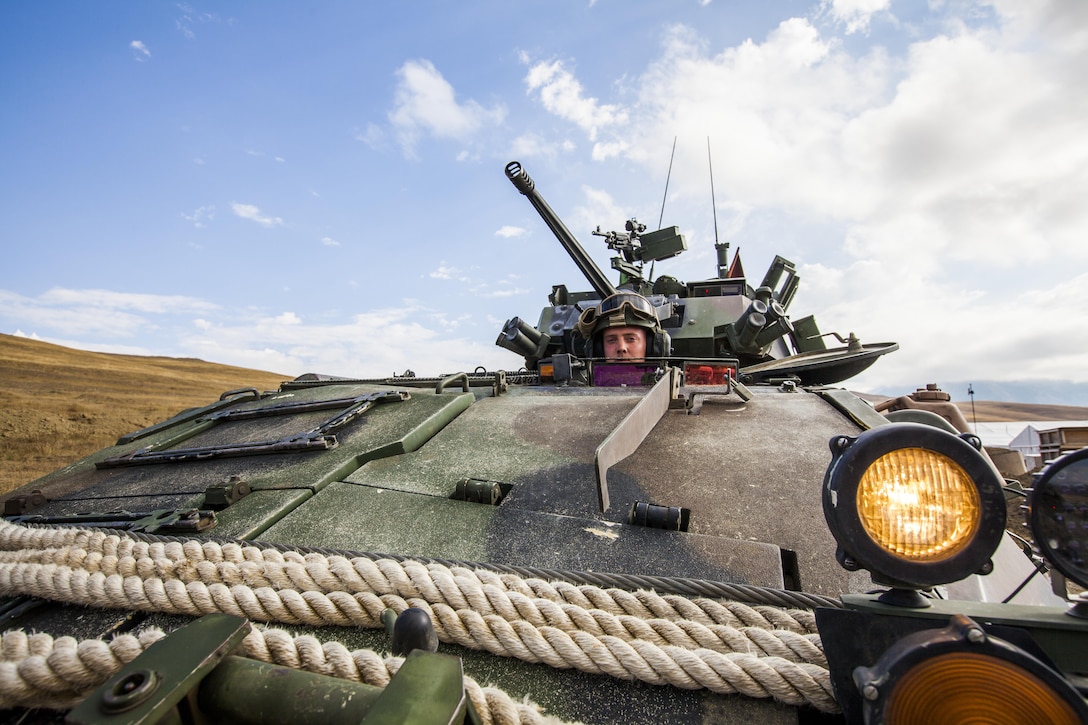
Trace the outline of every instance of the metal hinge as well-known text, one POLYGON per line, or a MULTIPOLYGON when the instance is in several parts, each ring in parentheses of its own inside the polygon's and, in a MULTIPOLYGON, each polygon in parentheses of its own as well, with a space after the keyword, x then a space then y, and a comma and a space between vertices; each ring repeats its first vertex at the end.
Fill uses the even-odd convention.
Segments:
POLYGON ((212 528, 217 522, 215 511, 194 509, 176 510, 164 509, 147 512, 116 511, 103 513, 83 513, 71 515, 48 516, 42 515, 8 516, 3 517, 13 523, 118 529, 132 532, 155 533, 165 534, 172 533, 197 533, 212 528))
POLYGON ((512 488, 511 484, 500 483, 496 481, 470 478, 464 478, 457 482, 454 493, 450 497, 451 499, 470 502, 487 504, 495 506, 499 505, 512 488))

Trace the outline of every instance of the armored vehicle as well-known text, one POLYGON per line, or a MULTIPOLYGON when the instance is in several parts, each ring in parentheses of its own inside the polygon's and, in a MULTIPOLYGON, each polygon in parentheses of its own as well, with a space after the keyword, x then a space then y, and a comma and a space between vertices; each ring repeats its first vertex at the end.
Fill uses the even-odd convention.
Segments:
POLYGON ((780 257, 754 286, 720 243, 713 277, 693 283, 645 272, 687 248, 677 226, 653 231, 632 219, 622 232, 596 232, 614 252, 615 286, 546 203, 518 162, 504 170, 576 263, 591 289, 555 286, 536 324, 514 317, 496 340, 521 358, 511 371, 457 371, 431 378, 409 375, 367 380, 308 373, 269 392, 246 388, 119 439, 115 445, 23 487, 7 498, 0 533, 0 622, 4 631, 0 705, 24 721, 169 722, 909 722, 1085 722, 1085 604, 1059 598, 1066 576, 1085 585, 1084 545, 1088 452, 1066 456, 1041 475, 1029 498, 1031 530, 1007 516, 1007 497, 1028 495, 1002 478, 976 437, 924 400, 877 409, 839 385, 896 347, 895 343, 864 344, 847 331, 831 347, 811 316, 795 318, 789 310, 800 282, 794 264, 780 257))

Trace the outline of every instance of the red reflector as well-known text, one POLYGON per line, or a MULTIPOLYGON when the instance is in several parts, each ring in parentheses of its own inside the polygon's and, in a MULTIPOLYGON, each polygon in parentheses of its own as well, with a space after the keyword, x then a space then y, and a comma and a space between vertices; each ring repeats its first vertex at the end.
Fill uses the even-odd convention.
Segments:
POLYGON ((733 365, 715 364, 702 364, 686 363, 684 367, 686 385, 692 386, 727 385, 736 377, 736 369, 733 365))

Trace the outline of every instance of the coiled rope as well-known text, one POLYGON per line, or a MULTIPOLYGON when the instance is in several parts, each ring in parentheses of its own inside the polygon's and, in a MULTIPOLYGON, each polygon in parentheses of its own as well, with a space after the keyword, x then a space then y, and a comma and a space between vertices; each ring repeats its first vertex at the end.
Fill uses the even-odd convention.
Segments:
POLYGON ((776 699, 791 705, 809 705, 828 712, 837 711, 813 612, 636 591, 632 592, 521 577, 484 570, 413 562, 286 552, 246 545, 208 541, 145 542, 118 533, 77 529, 28 528, 3 521, 0 525, 0 594, 32 596, 93 606, 192 615, 225 612, 257 621, 292 624, 379 627, 382 610, 418 607, 430 613, 440 640, 523 660, 650 683, 776 699))

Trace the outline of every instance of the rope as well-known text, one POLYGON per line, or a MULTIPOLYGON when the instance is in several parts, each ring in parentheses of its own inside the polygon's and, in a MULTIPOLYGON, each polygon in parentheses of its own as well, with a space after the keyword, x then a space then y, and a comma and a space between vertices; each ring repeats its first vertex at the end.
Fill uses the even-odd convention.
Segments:
MULTIPOLYGON (((564 570, 501 564, 490 562, 469 562, 447 559, 405 556, 385 553, 346 551, 323 547, 311 547, 259 541, 250 541, 245 544, 263 550, 274 550, 286 553, 311 553, 349 558, 365 557, 374 561, 388 559, 399 562, 413 561, 427 565, 435 563, 454 568, 484 569, 502 574, 513 574, 520 578, 563 581, 575 584, 588 584, 604 588, 616 588, 628 590, 651 589, 659 593, 732 600, 749 604, 765 604, 785 608, 813 609, 817 607, 842 608, 840 599, 817 594, 750 585, 681 577, 564 570)), ((137 541, 184 544, 189 538, 127 530, 125 535, 137 541)), ((201 541, 229 545, 239 543, 234 539, 218 539, 212 536, 202 536, 201 541)), ((38 527, 42 525, 27 521, 22 521, 26 526, 38 527)))
POLYGON ((293 624, 380 627, 380 614, 387 606, 398 613, 413 605, 429 612, 440 640, 504 656, 650 683, 774 698, 791 705, 810 705, 826 711, 837 711, 813 612, 682 597, 522 578, 497 572, 414 562, 303 554, 207 541, 146 542, 107 532, 70 529, 30 529, 3 522, 0 532, 0 593, 27 595, 94 606, 198 615, 222 611, 257 621, 293 624))
MULTIPOLYGON (((0 709, 15 707, 69 708, 109 679, 151 645, 168 636, 156 627, 135 635, 123 634, 107 642, 96 639, 77 641, 71 637, 54 638, 47 634, 27 634, 21 631, 6 631, 0 640, 0 709)), ((381 656, 371 650, 350 651, 338 642, 323 643, 310 636, 293 637, 283 630, 253 628, 243 641, 239 654, 266 663, 349 680, 377 687, 386 687, 403 662, 403 658, 381 656)), ((502 689, 482 686, 470 677, 464 676, 465 691, 484 723, 500 725, 533 725, 559 721, 543 716, 538 705, 514 699, 502 689)))

